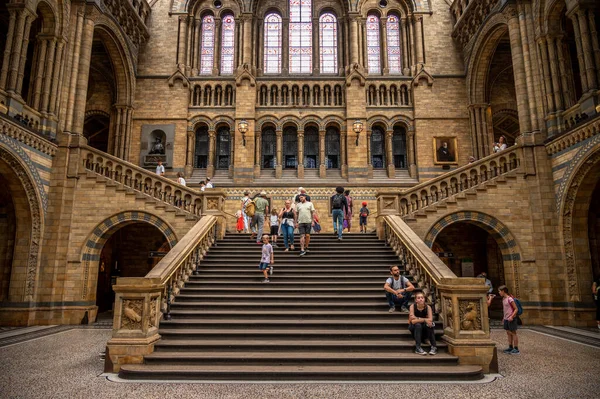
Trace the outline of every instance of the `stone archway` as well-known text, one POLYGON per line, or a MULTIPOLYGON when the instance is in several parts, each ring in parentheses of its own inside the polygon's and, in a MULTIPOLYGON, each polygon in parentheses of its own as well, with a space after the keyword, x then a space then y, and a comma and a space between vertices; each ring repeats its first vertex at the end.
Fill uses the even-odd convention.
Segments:
POLYGON ((146 223, 156 228, 163 234, 171 249, 175 246, 178 240, 172 228, 168 223, 156 216, 146 212, 140 211, 125 211, 106 219, 94 228, 85 243, 82 252, 83 276, 83 290, 81 299, 90 301, 94 299, 90 296, 95 295, 100 257, 103 247, 110 238, 117 230, 130 224, 139 222, 146 223))
POLYGON ((444 228, 458 222, 464 222, 471 223, 484 230, 496 241, 501 252, 503 261, 504 277, 512 292, 516 296, 520 296, 519 271, 521 260, 521 252, 514 236, 506 226, 497 219, 487 214, 475 211, 462 211, 450 214, 437 221, 430 229, 426 235, 424 241, 431 249, 434 243, 436 238, 444 228))
POLYGON ((40 264, 41 240, 44 224, 44 211, 47 205, 47 198, 39 176, 27 154, 25 154, 21 148, 5 140, 11 140, 5 136, 0 135, 0 173, 8 183, 8 189, 17 199, 14 203, 14 210, 16 218, 16 231, 15 242, 22 242, 11 257, 11 266, 15 262, 26 266, 24 272, 19 274, 11 273, 11 285, 19 287, 15 290, 9 290, 6 299, 12 302, 21 302, 32 301, 35 296, 36 281, 40 264))
POLYGON ((560 215, 560 228, 562 239, 567 278, 567 294, 569 302, 592 302, 590 289, 593 278, 592 257, 589 236, 589 214, 591 207, 594 194, 600 184, 600 135, 595 138, 576 154, 564 176, 563 181, 557 194, 558 208, 560 215))

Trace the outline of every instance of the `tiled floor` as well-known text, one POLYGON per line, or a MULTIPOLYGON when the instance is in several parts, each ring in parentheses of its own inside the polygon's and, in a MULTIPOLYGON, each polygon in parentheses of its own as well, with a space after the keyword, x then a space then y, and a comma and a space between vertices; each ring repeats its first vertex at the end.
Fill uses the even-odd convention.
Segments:
MULTIPOLYGON (((553 399, 564 398, 598 398, 600 390, 600 349, 552 337, 527 330, 520 331, 522 355, 518 356, 499 354, 500 373, 504 376, 492 382, 483 384, 417 384, 410 386, 403 384, 328 384, 268 383, 255 384, 235 383, 206 384, 174 383, 114 383, 102 376, 103 362, 99 356, 112 332, 107 329, 73 329, 29 341, 0 348, 0 398, 211 398, 332 398, 504 398, 508 399, 519 398, 553 399)), ((492 330, 492 337, 499 343, 499 349, 504 349, 505 335, 502 330, 492 330)))

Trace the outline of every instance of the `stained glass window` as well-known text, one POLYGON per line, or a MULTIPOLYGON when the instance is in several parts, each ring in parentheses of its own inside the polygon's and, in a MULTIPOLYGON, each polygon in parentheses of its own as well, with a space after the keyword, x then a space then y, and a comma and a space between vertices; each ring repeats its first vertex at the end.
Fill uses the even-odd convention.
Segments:
POLYGON ((325 13, 319 18, 320 30, 320 69, 321 73, 337 73, 337 21, 335 16, 330 13, 325 13))
POLYGON ((290 73, 311 73, 312 69, 312 23, 311 0, 289 0, 290 10, 289 37, 289 61, 290 73))
POLYGON ((201 57, 200 68, 200 74, 204 75, 208 75, 212 74, 214 55, 214 47, 215 27, 214 16, 208 15, 203 18, 202 23, 201 57))
POLYGON ((368 72, 371 74, 381 74, 380 44, 379 19, 376 15, 368 15, 366 23, 367 39, 368 72))
POLYGON ((387 37, 388 65, 390 74, 402 74, 401 52, 400 29, 399 18, 395 15, 389 15, 386 23, 387 37))
POLYGON ((276 74, 281 73, 282 45, 282 18, 277 14, 273 13, 268 15, 265 17, 264 28, 264 73, 269 74, 276 74))
POLYGON ((228 75, 233 74, 234 64, 235 40, 235 21, 233 15, 224 15, 222 22, 222 32, 221 55, 221 74, 228 75))

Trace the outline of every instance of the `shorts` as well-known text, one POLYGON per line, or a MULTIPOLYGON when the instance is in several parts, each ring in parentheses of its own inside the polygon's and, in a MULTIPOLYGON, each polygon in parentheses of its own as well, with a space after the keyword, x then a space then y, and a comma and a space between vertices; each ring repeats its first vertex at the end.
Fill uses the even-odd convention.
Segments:
POLYGON ((366 226, 367 224, 367 216, 360 216, 359 218, 359 222, 360 226, 366 226))
POLYGON ((504 327, 505 330, 513 332, 517 331, 518 325, 517 318, 515 318, 511 321, 505 320, 503 321, 504 327))
POLYGON ((278 235, 279 227, 280 226, 270 226, 270 234, 273 235, 278 235))
POLYGON ((259 266, 259 270, 264 271, 262 270, 269 269, 270 269, 270 264, 268 263, 260 263, 259 266))
POLYGON ((299 234, 302 235, 310 235, 311 229, 311 223, 300 223, 298 226, 299 234))

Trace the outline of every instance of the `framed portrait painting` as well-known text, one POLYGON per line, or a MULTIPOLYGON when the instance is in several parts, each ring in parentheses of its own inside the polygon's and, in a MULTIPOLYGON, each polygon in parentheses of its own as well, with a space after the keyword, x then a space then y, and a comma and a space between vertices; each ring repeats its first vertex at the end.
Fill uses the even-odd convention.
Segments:
POLYGON ((433 138, 433 142, 434 164, 443 165, 447 165, 458 164, 458 156, 457 137, 451 137, 437 136, 433 138))

